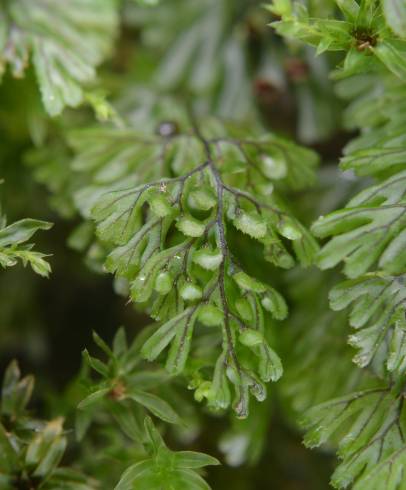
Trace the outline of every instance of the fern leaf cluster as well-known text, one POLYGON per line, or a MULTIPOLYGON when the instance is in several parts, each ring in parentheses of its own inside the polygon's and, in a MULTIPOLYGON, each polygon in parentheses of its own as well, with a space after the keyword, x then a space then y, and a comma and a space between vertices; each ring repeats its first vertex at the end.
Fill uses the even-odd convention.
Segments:
MULTIPOLYGON (((67 351, 77 376, 58 394, 45 382, 40 388, 44 400, 27 408, 33 391, 33 377, 22 377, 15 361, 6 369, 0 403, 0 488, 26 490, 87 490, 101 488, 153 490, 210 489, 219 460, 200 451, 216 447, 228 466, 260 465, 268 478, 271 470, 261 462, 271 443, 283 452, 288 435, 280 444, 278 426, 306 430, 305 445, 336 451, 339 461, 330 481, 334 487, 361 490, 397 490, 406 488, 404 411, 406 359, 406 9, 404 0, 275 0, 265 7, 255 0, 67 0, 0 0, 0 130, 5 131, 0 150, 2 176, 10 193, 12 224, 0 218, 0 265, 5 269, 20 262, 46 278, 52 270, 46 255, 35 250, 31 237, 53 225, 41 219, 20 218, 20 203, 58 224, 46 237, 60 254, 57 233, 66 234, 75 261, 81 253, 96 280, 113 283, 128 321, 143 331, 106 330, 104 319, 95 320, 94 346, 83 346, 82 365, 67 351), (34 408, 52 415, 50 422, 33 417, 34 408), (62 427, 75 426, 74 434, 62 427)), ((39 343, 31 342, 40 354, 27 356, 26 363, 44 363, 39 343)), ((107 296, 91 286, 84 296, 97 296, 98 308, 107 296)), ((55 284, 66 283, 56 256, 55 284)), ((83 279, 78 266, 72 274, 75 289, 83 279)), ((239 489, 250 490, 257 484, 241 479, 239 489)), ((5 274, 27 274, 15 267, 5 274)), ((38 300, 48 302, 49 291, 38 300)))
POLYGON ((399 487, 403 477, 402 472, 404 445, 403 396, 386 388, 376 388, 361 392, 357 392, 342 398, 335 399, 313 408, 308 413, 309 419, 304 420, 304 425, 310 428, 304 442, 311 447, 316 446, 334 437, 334 432, 338 429, 343 430, 338 445, 338 454, 342 461, 335 471, 332 477, 332 484, 338 488, 345 488, 356 479, 353 489, 371 488, 375 489, 382 488, 394 489, 399 487))
POLYGON ((406 308, 404 283, 405 263, 405 202, 406 190, 403 152, 405 148, 403 137, 406 122, 398 104, 402 104, 405 62, 404 47, 404 32, 394 18, 389 2, 336 2, 343 18, 318 19, 311 17, 304 7, 288 2, 274 2, 274 11, 282 13, 282 21, 275 26, 284 35, 295 36, 317 47, 318 54, 328 50, 346 51, 344 60, 335 72, 335 78, 352 77, 338 84, 341 93, 351 94, 352 100, 347 110, 346 121, 350 127, 359 127, 361 134, 347 145, 341 165, 344 170, 351 170, 362 176, 371 176, 376 180, 350 200, 344 208, 319 218, 312 227, 316 236, 329 239, 319 252, 317 261, 322 270, 344 263, 343 271, 349 279, 334 287, 330 294, 330 303, 333 311, 350 307, 349 323, 356 331, 349 336, 349 343, 359 351, 352 360, 361 367, 370 369, 386 383, 387 387, 359 393, 321 405, 310 410, 305 425, 312 427, 305 440, 311 446, 320 445, 339 431, 338 454, 342 461, 333 475, 332 484, 342 489, 354 482, 354 489, 373 488, 401 488, 403 481, 401 455, 404 449, 404 436, 402 424, 403 376, 404 370, 403 339, 406 308))

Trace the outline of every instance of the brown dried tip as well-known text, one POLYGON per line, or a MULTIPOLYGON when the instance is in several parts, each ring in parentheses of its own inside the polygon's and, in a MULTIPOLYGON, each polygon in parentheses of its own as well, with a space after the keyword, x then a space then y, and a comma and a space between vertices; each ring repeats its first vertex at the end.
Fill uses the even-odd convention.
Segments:
POLYGON ((118 381, 111 390, 108 394, 108 397, 113 400, 122 400, 124 397, 126 392, 126 388, 124 384, 120 381, 118 381))
POLYGON ((355 38, 356 44, 356 49, 360 52, 364 51, 376 45, 377 41, 377 36, 367 29, 356 29, 353 33, 353 37, 355 38))

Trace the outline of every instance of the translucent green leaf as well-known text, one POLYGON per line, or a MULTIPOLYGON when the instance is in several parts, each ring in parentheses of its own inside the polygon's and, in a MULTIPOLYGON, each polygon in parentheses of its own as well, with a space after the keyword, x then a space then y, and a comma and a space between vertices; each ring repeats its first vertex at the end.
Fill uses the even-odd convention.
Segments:
POLYGON ((186 283, 181 287, 180 292, 180 294, 183 299, 188 301, 192 301, 200 299, 202 296, 202 291, 200 287, 194 284, 190 283, 186 283))
MULTIPOLYGON (((404 432, 403 407, 399 396, 387 389, 378 388, 349 395, 312 408, 307 414, 303 424, 309 429, 304 442, 311 447, 320 445, 327 441, 334 441, 338 439, 338 454, 341 460, 332 477, 332 484, 338 488, 345 488, 353 482, 355 488, 368 488, 363 485, 370 481, 382 481, 381 476, 392 476, 391 485, 399 483, 399 474, 387 470, 386 461, 392 457, 394 462, 404 449, 403 430, 404 432)), ((382 488, 397 488, 385 484, 382 488)))
POLYGON ((243 212, 238 212, 236 218, 232 221, 236 228, 254 238, 264 238, 267 232, 267 227, 265 221, 261 217, 256 214, 243 212))
POLYGON ((50 115, 58 115, 66 105, 74 107, 82 102, 84 95, 83 86, 95 80, 95 68, 110 51, 116 28, 117 18, 114 2, 107 0, 74 0, 68 4, 56 1, 38 0, 17 0, 5 6, 7 16, 1 22, 7 22, 7 37, 8 51, 4 47, 0 55, 0 62, 3 66, 9 64, 14 76, 21 77, 25 70, 31 53, 45 108, 50 115))
POLYGON ((146 408, 153 414, 157 417, 166 422, 174 424, 178 424, 181 422, 179 417, 170 405, 164 400, 153 394, 142 391, 136 389, 132 389, 125 395, 132 399, 146 408))
POLYGON ((49 263, 44 259, 47 255, 31 250, 34 245, 25 243, 39 230, 48 230, 52 227, 52 223, 30 219, 24 219, 7 226, 4 219, 0 226, 0 264, 4 267, 8 267, 16 265, 19 260, 23 263, 24 267, 28 262, 35 273, 47 278, 51 270, 49 263))
POLYGON ((21 378, 20 370, 16 361, 12 361, 7 368, 4 376, 1 393, 2 397, 1 412, 11 417, 16 417, 22 414, 31 398, 34 386, 34 380, 33 376, 26 376, 21 378))
POLYGON ((263 340, 263 336, 259 331, 251 329, 246 329, 241 333, 239 337, 239 341, 244 345, 251 347, 261 344, 262 344, 263 340))
POLYGON ((79 403, 78 407, 79 409, 83 409, 88 407, 100 401, 110 392, 110 388, 104 388, 90 394, 79 403))
POLYGON ((37 220, 29 219, 24 219, 5 227, 0 230, 0 247, 4 247, 16 244, 20 244, 27 241, 39 230, 48 230, 52 227, 52 223, 37 220))
POLYGON ((162 294, 166 294, 169 293, 173 286, 173 279, 169 273, 167 272, 162 272, 157 275, 157 276, 155 280, 155 289, 158 293, 162 294))
POLYGON ((219 465, 220 463, 217 459, 205 454, 192 451, 180 451, 175 454, 176 465, 181 468, 200 468, 211 465, 219 465))
POLYGON ((281 157, 274 157, 269 155, 265 155, 262 160, 262 165, 264 173, 271 179, 275 179, 277 180, 286 177, 288 171, 286 163, 281 157))
POLYGON ((385 41, 380 43, 375 49, 374 47, 374 52, 383 64, 393 73, 402 80, 406 80, 406 63, 405 59, 406 47, 406 42, 398 43, 385 41))
POLYGON ((204 325, 209 326, 218 326, 222 324, 224 320, 224 315, 222 311, 217 307, 209 304, 199 307, 199 313, 198 318, 204 325))
POLYGON ((149 201, 151 208, 152 212, 161 218, 169 215, 172 213, 173 209, 170 202, 166 196, 161 193, 157 193, 149 197, 149 201))
POLYGON ((217 203, 216 194, 209 188, 202 187, 204 188, 199 188, 193 189, 189 195, 190 204, 193 208, 200 209, 206 211, 212 209, 217 203))
POLYGON ((258 293, 263 293, 267 291, 267 286, 259 281, 253 278, 247 274, 242 271, 240 271, 233 276, 233 278, 240 288, 244 290, 251 291, 258 293))
POLYGON ((356 20, 359 14, 359 6, 355 0, 336 0, 337 5, 347 18, 353 21, 356 20))
POLYGON ((184 217, 177 221, 177 227, 181 232, 187 236, 193 237, 197 237, 201 236, 204 232, 206 227, 203 223, 191 217, 184 217))
POLYGON ((155 333, 147 340, 142 348, 142 353, 144 357, 150 360, 155 359, 172 340, 176 333, 176 326, 180 323, 186 322, 188 317, 192 314, 193 308, 191 307, 181 312, 181 313, 159 327, 155 333))
POLYGON ((223 260, 223 256, 220 251, 206 249, 202 249, 195 252, 193 256, 193 261, 205 269, 210 270, 214 270, 218 268, 223 260))
POLYGON ((346 208, 319 219, 313 226, 314 231, 319 237, 334 236, 320 252, 318 258, 319 266, 324 269, 332 267, 342 260, 345 261, 345 272, 350 277, 355 277, 365 272, 378 262, 380 266, 386 266, 390 272, 393 263, 395 269, 400 270, 406 265, 402 262, 403 254, 401 245, 404 235, 399 233, 406 226, 405 209, 406 204, 404 195, 406 172, 400 172, 381 183, 366 189, 351 200, 346 208))
POLYGON ((294 221, 288 217, 282 219, 278 226, 278 229, 282 236, 286 237, 290 240, 297 240, 301 238, 302 238, 302 233, 298 225, 296 225, 294 221))
POLYGON ((145 418, 145 427, 148 443, 147 450, 149 453, 149 458, 129 467, 123 474, 115 490, 130 490, 135 487, 144 490, 161 489, 170 490, 174 490, 178 488, 199 489, 210 490, 208 484, 196 473, 193 470, 209 465, 216 465, 220 463, 214 458, 205 454, 186 451, 174 452, 167 448, 161 436, 149 418, 145 418))
POLYGON ((283 298, 276 290, 269 288, 267 293, 264 296, 261 301, 262 306, 267 310, 271 312, 275 319, 282 320, 286 318, 288 313, 288 309, 285 301, 283 298))
POLYGON ((333 288, 330 294, 330 305, 335 310, 340 310, 351 305, 350 324, 358 331, 349 337, 350 344, 359 349, 359 353, 354 357, 354 361, 362 367, 369 365, 377 357, 377 362, 385 364, 388 370, 401 373, 406 369, 406 349, 405 324, 404 320, 406 308, 406 291, 404 275, 394 276, 379 274, 371 274, 354 280, 346 281, 333 288))

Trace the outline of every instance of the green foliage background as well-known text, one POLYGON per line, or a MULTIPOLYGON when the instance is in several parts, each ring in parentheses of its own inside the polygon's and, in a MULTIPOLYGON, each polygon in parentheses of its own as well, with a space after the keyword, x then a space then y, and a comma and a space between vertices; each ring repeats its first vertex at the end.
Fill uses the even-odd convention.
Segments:
POLYGON ((406 173, 405 156, 406 5, 403 0, 275 0, 269 6, 255 0, 0 0, 0 168, 1 172, 0 261, 0 368, 5 373, 0 406, 0 489, 128 489, 163 490, 233 488, 237 490, 353 488, 357 490, 396 490, 406 488, 404 382, 406 363, 406 173))

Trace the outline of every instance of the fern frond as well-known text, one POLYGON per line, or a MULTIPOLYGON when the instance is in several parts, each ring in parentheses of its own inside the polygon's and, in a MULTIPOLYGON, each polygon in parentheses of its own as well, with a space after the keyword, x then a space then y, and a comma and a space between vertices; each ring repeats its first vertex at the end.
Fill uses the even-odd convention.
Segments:
POLYGON ((310 447, 318 446, 328 441, 333 442, 338 439, 338 455, 341 460, 332 477, 332 485, 337 488, 347 488, 351 483, 354 489, 360 490, 366 488, 393 490, 403 485, 403 473, 401 465, 405 452, 404 399, 401 390, 380 387, 359 392, 340 398, 335 399, 310 409, 303 421, 304 427, 308 429, 305 439, 306 445, 310 447))
POLYGON ((116 8, 114 0, 71 0, 67 3, 56 0, 17 0, 5 3, 0 14, 0 75, 9 66, 14 77, 23 77, 31 56, 46 111, 53 116, 59 114, 65 106, 75 107, 82 102, 84 95, 84 87, 95 79, 95 68, 109 52, 116 28, 117 20, 116 8))
POLYGON ((281 389, 284 396, 289 401, 295 415, 301 414, 314 405, 325 402, 334 397, 347 394, 370 386, 370 377, 367 372, 357 369, 351 361, 355 351, 344 341, 349 332, 347 312, 329 311, 328 293, 328 286, 337 282, 337 274, 317 271, 294 271, 289 281, 291 300, 296 306, 295 310, 289 318, 282 334, 283 348, 282 352, 285 366, 284 375, 281 381, 281 389))
POLYGON ((338 444, 338 456, 342 461, 332 476, 332 485, 338 488, 347 488, 350 484, 354 490, 378 489, 393 490, 404 486, 403 463, 405 446, 404 401, 405 325, 406 297, 405 281, 406 259, 406 187, 404 130, 406 122, 403 111, 406 67, 404 31, 401 26, 403 10, 396 2, 347 1, 335 0, 341 14, 329 19, 312 18, 301 2, 274 1, 274 10, 282 16, 282 21, 275 24, 280 33, 300 39, 316 47, 318 54, 329 50, 346 51, 345 59, 333 76, 339 78, 338 91, 351 101, 345 113, 346 127, 360 129, 360 135, 346 146, 341 164, 343 169, 353 171, 362 176, 373 176, 376 181, 350 200, 346 207, 318 219, 312 228, 318 237, 329 239, 318 254, 318 265, 323 269, 331 268, 344 261, 344 272, 350 279, 334 287, 330 293, 330 306, 337 311, 350 306, 350 325, 358 331, 349 337, 349 343, 360 351, 353 359, 360 367, 371 367, 389 386, 356 393, 311 408, 304 422, 308 432, 304 441, 312 448, 328 441, 338 444), (400 16, 394 21, 394 12, 400 16))
POLYGON ((372 273, 353 280, 346 281, 333 288, 330 294, 330 305, 335 310, 341 310, 351 304, 351 313, 349 319, 351 325, 358 331, 349 337, 350 344, 359 349, 360 353, 355 356, 354 360, 360 367, 364 367, 373 362, 380 373, 385 373, 385 366, 389 372, 393 372, 399 376, 404 372, 406 360, 406 342, 405 338, 406 328, 405 318, 406 302, 406 278, 405 274, 393 276, 377 273, 372 273))
POLYGON ((324 217, 319 218, 312 228, 315 234, 320 237, 333 237, 322 249, 318 257, 318 264, 323 269, 333 267, 341 261, 345 262, 344 271, 349 277, 353 278, 365 273, 372 267, 376 265, 380 268, 394 273, 405 270, 406 262, 405 248, 406 238, 406 171, 402 171, 382 182, 366 189, 350 200, 346 208, 332 213, 324 217))
POLYGON ((302 264, 310 264, 318 246, 305 228, 291 215, 274 190, 272 184, 297 187, 308 183, 317 160, 312 152, 273 135, 240 137, 237 128, 229 128, 215 120, 202 121, 202 129, 178 108, 179 120, 165 121, 157 125, 156 134, 145 134, 129 129, 97 129, 73 133, 71 142, 79 153, 72 165, 83 173, 92 185, 78 192, 77 197, 86 216, 93 207, 93 216, 98 224, 98 236, 113 248, 106 262, 106 269, 129 280, 132 300, 149 304, 150 315, 162 324, 146 343, 142 352, 149 359, 155 359, 171 344, 166 366, 172 374, 184 372, 192 346, 193 332, 215 326, 215 342, 218 353, 210 389, 205 390, 205 396, 214 408, 226 408, 230 402, 229 380, 235 386, 234 407, 241 417, 248 413, 248 394, 250 390, 259 400, 265 397, 265 382, 278 379, 281 374, 280 360, 267 341, 266 318, 269 313, 278 320, 286 316, 286 305, 276 290, 246 274, 227 244, 227 234, 233 229, 263 244, 265 258, 276 265, 287 269, 294 264, 294 254, 302 264))
POLYGON ((351 129, 361 129, 361 134, 349 142, 344 149, 344 154, 340 165, 343 170, 353 170, 360 176, 374 176, 381 179, 403 170, 405 159, 405 136, 406 120, 405 116, 406 106, 405 101, 406 89, 404 83, 392 77, 360 76, 341 81, 338 85, 337 89, 340 95, 345 96, 351 95, 351 100, 344 114, 346 126, 351 129))

